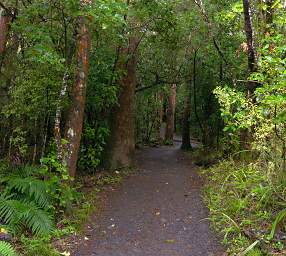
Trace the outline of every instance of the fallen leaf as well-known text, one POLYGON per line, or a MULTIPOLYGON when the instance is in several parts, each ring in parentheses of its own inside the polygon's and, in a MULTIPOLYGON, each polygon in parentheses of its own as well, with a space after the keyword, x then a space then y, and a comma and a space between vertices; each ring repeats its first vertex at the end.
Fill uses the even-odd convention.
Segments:
POLYGON ((176 241, 172 239, 167 239, 169 240, 165 240, 166 243, 171 244, 175 243, 176 241))
POLYGON ((65 251, 62 253, 60 253, 60 255, 65 256, 70 256, 71 255, 70 252, 65 251))

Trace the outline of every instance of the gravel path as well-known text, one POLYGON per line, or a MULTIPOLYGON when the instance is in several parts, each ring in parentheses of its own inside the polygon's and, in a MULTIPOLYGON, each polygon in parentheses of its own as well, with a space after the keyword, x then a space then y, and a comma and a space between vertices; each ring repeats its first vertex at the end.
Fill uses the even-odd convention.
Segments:
POLYGON ((211 231, 207 220, 208 212, 201 199, 201 191, 202 183, 195 171, 195 167, 189 160, 185 159, 183 154, 177 147, 146 148, 137 154, 137 161, 140 172, 126 179, 120 187, 108 195, 105 206, 100 216, 92 216, 85 240, 72 256, 220 256, 224 255, 223 250, 218 240, 211 231))

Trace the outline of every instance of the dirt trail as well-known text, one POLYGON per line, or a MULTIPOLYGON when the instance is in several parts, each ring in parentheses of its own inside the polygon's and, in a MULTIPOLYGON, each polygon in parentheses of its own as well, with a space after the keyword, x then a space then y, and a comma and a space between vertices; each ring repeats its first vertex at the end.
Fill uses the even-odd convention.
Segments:
POLYGON ((78 256, 175 256, 223 256, 223 250, 215 236, 211 231, 207 220, 208 212, 201 199, 201 191, 202 183, 195 171, 195 167, 189 160, 185 159, 182 152, 176 147, 164 147, 160 148, 149 148, 139 152, 136 157, 140 172, 126 179, 120 187, 108 195, 107 202, 101 215, 92 217, 87 235, 88 238, 73 255, 78 256))

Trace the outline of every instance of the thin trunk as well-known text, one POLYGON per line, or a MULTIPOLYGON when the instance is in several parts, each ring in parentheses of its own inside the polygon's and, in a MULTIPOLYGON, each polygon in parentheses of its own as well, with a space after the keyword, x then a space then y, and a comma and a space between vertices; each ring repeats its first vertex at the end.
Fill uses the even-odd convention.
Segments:
POLYGON ((254 37, 254 31, 252 22, 251 9, 250 0, 243 0, 244 13, 245 25, 245 32, 247 41, 248 51, 248 69, 250 73, 255 72, 257 69, 258 60, 257 53, 255 48, 254 37))
POLYGON ((48 133, 48 129, 50 116, 50 112, 48 112, 45 119, 44 130, 43 143, 41 151, 41 160, 44 157, 46 148, 48 133))
POLYGON ((181 148, 184 150, 188 150, 192 148, 191 144, 190 133, 190 124, 191 106, 191 84, 192 86, 191 79, 188 86, 187 84, 187 90, 185 98, 184 109, 182 127, 182 143, 181 148))
POLYGON ((157 131, 158 133, 158 141, 160 142, 162 139, 161 135, 162 137, 161 131, 163 122, 164 112, 164 96, 162 92, 160 92, 158 96, 159 104, 159 112, 158 125, 158 129, 157 127, 158 131, 157 131))
MULTIPOLYGON (((75 49, 76 47, 76 42, 77 32, 75 28, 74 39, 69 49, 70 50, 66 50, 66 65, 64 74, 62 82, 62 86, 59 95, 57 102, 56 114, 55 117, 54 130, 54 134, 57 152, 57 159, 61 164, 62 162, 64 157, 63 156, 63 150, 61 126, 62 118, 63 101, 65 97, 68 87, 68 83, 70 78, 69 69, 72 63, 73 58, 75 49)), ((65 39, 66 44, 67 44, 67 39, 65 39)), ((65 48, 69 47, 66 45, 65 48)))
MULTIPOLYGON (((243 0, 244 15, 245 25, 245 32, 247 41, 248 51, 248 71, 250 74, 257 71, 258 65, 258 58, 257 53, 255 48, 254 37, 254 31, 252 21, 252 17, 250 0, 243 0)), ((240 135, 241 147, 249 151, 251 138, 252 137, 249 131, 245 129, 246 130, 242 130, 240 135)), ((253 96, 258 83, 250 81, 247 83, 249 98, 252 98, 253 96)))
POLYGON ((61 127, 62 107, 62 102, 65 96, 67 89, 68 85, 69 73, 67 67, 63 78, 62 87, 59 95, 58 102, 57 106, 56 113, 54 128, 54 132, 55 140, 57 151, 57 160, 60 162, 62 162, 63 158, 63 149, 61 131, 61 127))
POLYGON ((170 90, 170 94, 168 98, 167 118, 166 124, 165 139, 167 141, 173 141, 174 137, 175 119, 176 98, 176 91, 177 87, 175 83, 171 88, 170 90))
POLYGON ((120 56, 118 62, 118 68, 125 72, 125 73, 119 82, 121 88, 118 100, 118 106, 116 106, 112 114, 111 121, 111 133, 107 147, 106 158, 106 164, 108 168, 113 169, 132 165, 133 160, 133 156, 135 148, 134 119, 134 103, 136 83, 136 74, 137 60, 136 51, 138 44, 138 39, 134 36, 130 36, 128 46, 128 47, 120 49, 120 56))
MULTIPOLYGON (((197 108, 197 89, 196 82, 197 74, 196 67, 197 55, 197 51, 196 49, 194 53, 193 66, 193 88, 194 94, 193 92, 194 106, 194 112, 198 123, 201 131, 203 140, 204 140, 205 136, 205 134, 203 126, 200 120, 197 108)), ((204 144, 204 141, 203 142, 204 144)))
MULTIPOLYGON (((72 96, 72 100, 67 119, 65 130, 66 136, 65 136, 68 142, 65 149, 65 156, 66 163, 70 176, 74 177, 76 173, 76 168, 78 157, 82 132, 84 113, 86 98, 86 88, 88 75, 89 65, 90 38, 88 27, 85 22, 85 19, 82 15, 79 19, 79 26, 77 57, 77 66, 75 83, 73 89, 72 96)), ((86 3, 86 1, 82 0, 81 4, 82 8, 86 3)))
POLYGON ((38 145, 37 138, 37 131, 36 133, 37 125, 37 119, 35 119, 34 128, 35 129, 34 132, 34 147, 33 151, 32 164, 34 165, 36 160, 37 154, 37 143, 38 145))

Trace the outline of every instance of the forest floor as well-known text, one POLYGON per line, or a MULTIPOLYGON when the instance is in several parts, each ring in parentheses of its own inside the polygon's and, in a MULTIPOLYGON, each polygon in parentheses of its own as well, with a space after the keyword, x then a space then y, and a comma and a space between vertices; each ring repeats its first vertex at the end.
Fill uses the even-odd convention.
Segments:
POLYGON ((146 148, 137 152, 136 160, 139 171, 124 180, 119 186, 108 193, 105 199, 100 213, 92 216, 86 226, 84 237, 72 254, 72 256, 172 256, 224 256, 224 251, 217 237, 211 230, 208 219, 208 211, 202 200, 201 190, 203 183, 197 174, 196 167, 179 149, 178 142, 174 147, 146 148))

